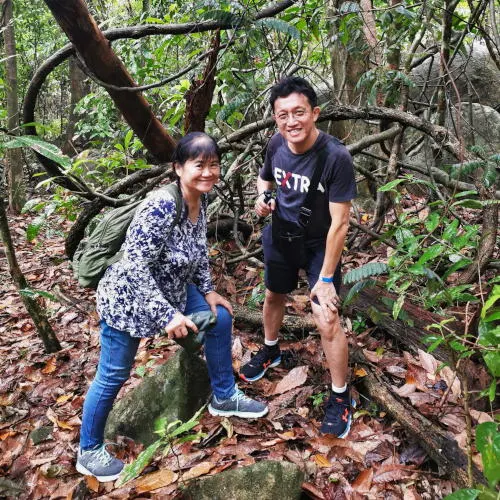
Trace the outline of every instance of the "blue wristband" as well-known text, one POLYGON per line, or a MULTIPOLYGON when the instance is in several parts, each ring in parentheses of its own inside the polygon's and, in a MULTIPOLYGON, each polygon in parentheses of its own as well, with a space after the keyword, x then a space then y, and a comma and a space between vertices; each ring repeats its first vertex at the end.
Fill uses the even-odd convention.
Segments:
POLYGON ((320 276, 320 280, 325 283, 333 283, 333 277, 330 277, 320 276))

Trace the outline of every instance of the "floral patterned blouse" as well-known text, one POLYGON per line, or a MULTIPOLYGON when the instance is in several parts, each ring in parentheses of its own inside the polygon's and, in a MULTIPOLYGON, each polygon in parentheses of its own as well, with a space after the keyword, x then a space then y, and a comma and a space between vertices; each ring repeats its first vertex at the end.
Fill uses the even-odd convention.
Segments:
POLYGON ((97 294, 97 309, 102 319, 109 325, 119 330, 125 331, 134 337, 150 337, 160 332, 171 320, 175 313, 184 311, 186 306, 186 291, 188 283, 194 283, 203 295, 213 290, 209 267, 206 236, 206 201, 202 202, 199 218, 195 223, 189 219, 187 207, 184 202, 179 223, 171 230, 175 217, 175 199, 163 190, 157 190, 139 206, 128 229, 125 241, 121 249, 124 253, 123 258, 108 268, 99 283, 97 294))

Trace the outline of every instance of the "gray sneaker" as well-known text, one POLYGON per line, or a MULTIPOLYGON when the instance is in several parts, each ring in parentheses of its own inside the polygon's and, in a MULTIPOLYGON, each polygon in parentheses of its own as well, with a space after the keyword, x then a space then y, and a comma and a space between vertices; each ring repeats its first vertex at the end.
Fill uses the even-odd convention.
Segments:
POLYGON ((97 448, 89 450, 81 450, 79 447, 76 466, 77 471, 84 475, 90 475, 95 476, 98 481, 102 482, 113 481, 118 478, 125 464, 120 460, 112 456, 106 449, 106 443, 97 448))
POLYGON ((264 416, 268 411, 268 407, 263 403, 252 399, 246 396, 240 389, 236 389, 235 394, 230 398, 223 400, 218 400, 214 394, 208 407, 209 414, 216 416, 235 416, 243 418, 256 418, 264 416))

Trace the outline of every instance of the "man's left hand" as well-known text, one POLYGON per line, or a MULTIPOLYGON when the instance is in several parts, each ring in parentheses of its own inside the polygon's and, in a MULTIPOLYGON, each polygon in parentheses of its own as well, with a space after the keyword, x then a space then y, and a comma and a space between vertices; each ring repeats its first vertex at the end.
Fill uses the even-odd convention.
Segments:
POLYGON ((340 304, 340 299, 333 284, 334 283, 326 283, 320 280, 318 280, 311 291, 310 296, 311 302, 316 298, 322 309, 322 311, 325 321, 329 323, 333 321, 338 311, 338 307, 340 304))
POLYGON ((216 317, 217 315, 217 311, 216 306, 219 305, 227 309, 232 316, 233 314, 231 303, 215 291, 211 291, 205 295, 205 299, 209 305, 211 310, 216 317))

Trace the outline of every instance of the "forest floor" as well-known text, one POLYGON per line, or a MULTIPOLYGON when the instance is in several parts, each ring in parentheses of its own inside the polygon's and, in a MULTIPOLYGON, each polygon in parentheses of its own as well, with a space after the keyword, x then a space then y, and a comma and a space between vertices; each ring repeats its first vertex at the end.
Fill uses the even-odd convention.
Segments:
MULTIPOLYGON (((58 301, 41 297, 63 349, 55 354, 45 354, 42 343, 8 275, 5 254, 0 245, 0 494, 0 498, 40 499, 45 498, 180 498, 180 486, 191 479, 264 460, 285 460, 295 463, 306 472, 302 498, 329 499, 357 498, 432 499, 445 497, 455 487, 438 469, 414 439, 380 407, 355 389, 364 374, 361 368, 352 363, 350 374, 357 406, 351 432, 346 441, 319 434, 323 399, 327 397, 329 378, 318 335, 313 332, 303 339, 288 335, 281 346, 288 351, 284 363, 255 384, 241 385, 249 395, 268 401, 271 409, 267 417, 254 421, 215 418, 205 412, 195 430, 207 435, 204 439, 176 446, 171 454, 157 457, 139 478, 120 487, 113 483, 98 484, 94 479, 80 476, 74 469, 82 406, 87 388, 95 373, 99 351, 98 318, 95 310, 93 292, 80 288, 75 281, 64 253, 63 230, 68 228, 54 216, 35 240, 27 242, 26 230, 33 217, 28 214, 10 218, 11 229, 21 267, 32 289, 50 292, 58 301)), ((423 350, 417 355, 397 349, 389 339, 359 318, 343 318, 352 348, 361 349, 372 365, 381 367, 392 377, 394 388, 419 411, 436 420, 466 449, 465 417, 459 403, 461 387, 453 373, 443 371, 436 375, 437 361, 423 350), (435 401, 441 401, 438 412, 435 401)), ((258 304, 262 297, 261 270, 253 264, 241 262, 229 271, 222 265, 224 253, 231 250, 231 242, 212 246, 215 279, 219 292, 234 302, 258 304)), ((143 340, 132 375, 122 391, 127 392, 156 366, 166 361, 180 347, 164 338, 143 340)), ((235 371, 261 343, 262 333, 239 325, 234 331, 233 359, 235 371)), ((287 306, 289 314, 308 315, 307 291, 304 286, 291 296, 287 306)), ((142 446, 119 436, 115 453, 129 463, 138 455, 142 446)), ((474 423, 491 419, 487 412, 473 410, 474 423)), ((345 264, 368 261, 368 255, 349 255, 345 264)))

